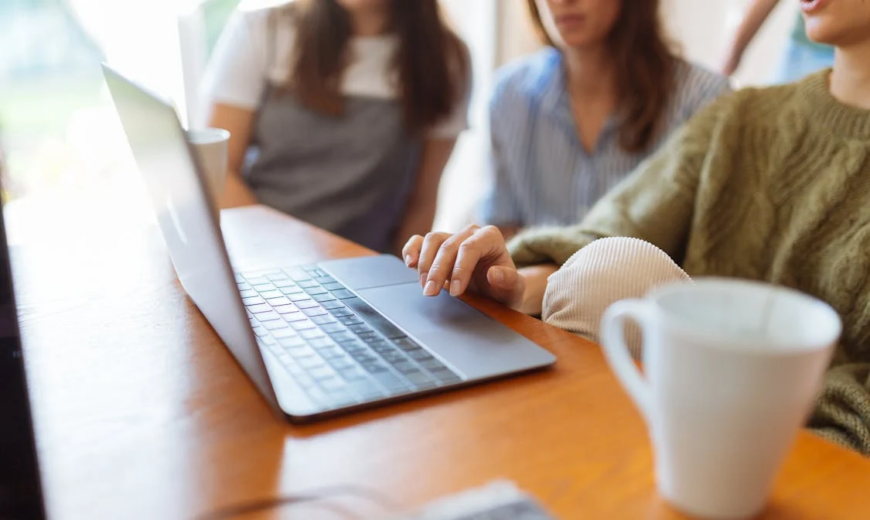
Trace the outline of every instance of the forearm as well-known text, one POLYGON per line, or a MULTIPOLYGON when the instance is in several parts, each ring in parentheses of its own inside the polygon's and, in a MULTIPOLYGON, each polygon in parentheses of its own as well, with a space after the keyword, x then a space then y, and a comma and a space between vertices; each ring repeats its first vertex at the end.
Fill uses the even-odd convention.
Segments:
POLYGON ((751 5, 746 15, 742 21, 737 31, 732 44, 731 51, 732 55, 741 55, 757 33, 778 2, 778 0, 755 0, 751 5))
POLYGON ((231 208, 258 204, 257 198, 251 189, 238 173, 232 171, 227 173, 227 177, 222 204, 222 208, 231 208))
POLYGON ((520 268, 519 273, 524 280, 525 288, 520 306, 517 310, 530 315, 537 316, 542 313, 543 303, 543 299, 546 291, 548 278, 560 268, 554 264, 541 264, 538 265, 520 268))

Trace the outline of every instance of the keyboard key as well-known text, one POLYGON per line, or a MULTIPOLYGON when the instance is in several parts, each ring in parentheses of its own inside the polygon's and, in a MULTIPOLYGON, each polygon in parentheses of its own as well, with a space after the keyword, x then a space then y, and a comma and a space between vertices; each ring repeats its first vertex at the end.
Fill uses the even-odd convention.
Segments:
POLYGON ((309 375, 317 381, 335 378, 336 374, 334 370, 326 365, 319 368, 314 368, 309 371, 309 375))
POLYGON ((371 332, 374 330, 367 325, 363 323, 358 324, 352 325, 348 327, 351 331, 358 334, 362 333, 371 332))
POLYGON ((269 321, 262 323, 262 326, 268 330, 273 331, 280 329, 287 328, 288 324, 282 320, 276 321, 269 321))
POLYGON ((343 300, 347 299, 356 298, 356 295, 346 289, 338 289, 340 290, 333 291, 332 294, 339 299, 343 300))
POLYGON ((297 287, 297 283, 288 278, 281 280, 276 280, 272 282, 277 288, 281 289, 291 287, 297 287))
POLYGON ((308 344, 313 347, 318 349, 323 348, 334 346, 334 342, 333 342, 327 338, 323 337, 324 338, 316 338, 308 340, 308 344))
POLYGON ((375 342, 383 341, 380 336, 376 333, 372 331, 373 332, 367 332, 359 333, 358 335, 360 339, 369 344, 375 342))
POLYGON ((332 309, 327 306, 329 302, 323 307, 330 309, 330 313, 337 318, 355 316, 353 312, 346 308, 340 308, 332 309))
POLYGON ((374 373, 389 372, 388 367, 379 361, 369 361, 365 362, 360 362, 364 370, 370 373, 374 373))
POLYGON ((268 312, 272 311, 272 307, 264 302, 259 304, 251 305, 245 308, 252 313, 256 314, 261 313, 268 312))
POLYGON ((279 305, 274 306, 272 310, 281 314, 290 314, 295 313, 300 311, 295 305, 289 304, 285 304, 279 305))
POLYGON ((307 316, 299 310, 298 312, 290 314, 283 314, 282 316, 286 322, 296 322, 303 321, 307 320, 307 316))
POLYGON ((310 288, 319 287, 318 283, 310 279, 305 279, 307 280, 297 280, 298 284, 298 286, 303 288, 306 289, 310 288))
POLYGON ((365 345, 358 341, 353 341, 349 342, 338 343, 340 347, 347 352, 350 353, 369 352, 365 345))
POLYGON ((267 281, 264 283, 255 283, 251 281, 251 284, 254 290, 261 294, 264 292, 272 291, 277 289, 272 283, 267 281))
POLYGON ((272 337, 268 336, 264 336, 266 337, 258 338, 258 339, 261 344, 268 345, 274 345, 278 343, 276 339, 272 337))
POLYGON ((362 320, 354 314, 350 313, 350 315, 344 316, 338 316, 334 311, 332 316, 337 316, 339 321, 344 324, 348 326, 356 324, 363 324, 362 320))
POLYGON ((393 341, 396 346, 401 349, 406 351, 413 350, 421 348, 418 344, 409 338, 400 338, 393 341))
POLYGON ((295 330, 299 331, 317 328, 313 323, 306 319, 305 321, 298 321, 290 323, 290 324, 295 330))
POLYGON ((304 313, 308 316, 311 317, 319 316, 323 316, 327 314, 326 310, 319 307, 313 307, 311 308, 303 308, 302 311, 304 313))
POLYGON ((290 278, 287 275, 281 271, 273 271, 275 272, 268 273, 264 276, 269 280, 273 282, 280 280, 286 280, 290 278))
POLYGON ((432 375, 442 383, 444 384, 448 384, 461 381, 461 379, 450 371, 446 369, 432 371, 432 375))
POLYGON ((315 287, 307 288, 305 288, 305 292, 311 296, 321 295, 325 295, 329 293, 324 289, 318 286, 315 287))
POLYGON ((352 365, 345 368, 338 368, 333 365, 336 369, 341 377, 342 377, 347 381, 352 381, 363 380, 367 379, 366 374, 361 370, 352 365))
POLYGON ((291 279, 298 283, 298 282, 310 280, 311 276, 307 273, 300 269, 299 270, 285 271, 291 279))
POLYGON ((430 371, 435 370, 447 370, 447 367, 437 360, 435 358, 419 362, 421 363, 419 364, 430 371))
POLYGON ((301 337, 296 336, 294 337, 288 337, 279 339, 278 342, 279 345, 285 348, 294 348, 303 347, 307 344, 301 337))
POLYGON ((308 329, 300 331, 300 336, 305 339, 311 340, 312 339, 320 338, 324 337, 324 333, 316 328, 308 329))
POLYGON ((311 356, 307 357, 299 358, 295 361, 310 374, 312 374, 316 371, 321 370, 327 370, 328 368, 324 361, 319 358, 315 356, 311 356))
POLYGON ((297 360, 305 358, 310 358, 319 359, 317 355, 313 349, 307 346, 303 343, 302 345, 290 348, 285 349, 288 354, 297 360))
POLYGON ((335 322, 327 323, 320 323, 314 320, 321 320, 325 317, 317 317, 311 320, 318 324, 323 331, 329 334, 340 332, 344 332, 346 330, 343 325, 335 322))
POLYGON ((381 354, 384 359, 391 364, 394 364, 399 362, 403 362, 406 358, 397 352, 393 351, 391 352, 385 352, 381 354))
POLYGON ((277 290, 267 290, 269 291, 264 291, 260 292, 260 296, 261 296, 266 299, 277 298, 282 297, 284 296, 282 292, 277 290))
POLYGON ((313 279, 316 281, 321 285, 329 283, 336 283, 334 279, 330 276, 323 273, 322 276, 317 276, 313 279))
POLYGON ((298 304, 300 302, 308 301, 312 301, 310 297, 307 294, 303 293, 297 293, 299 294, 294 294, 288 295, 289 299, 294 302, 298 304))
POLYGON ((420 385, 433 382, 433 379, 421 371, 416 371, 414 372, 406 373, 402 374, 413 384, 415 385, 420 385))
POLYGON ((374 309, 362 300, 358 298, 350 298, 343 301, 346 305, 359 315, 364 318, 367 323, 385 336, 390 339, 407 337, 403 332, 374 309))
POLYGON ((333 300, 321 302, 323 307, 330 310, 334 310, 343 308, 344 306, 341 302, 333 299, 333 300))
POLYGON ((266 284, 270 283, 269 280, 264 277, 257 275, 246 275, 246 280, 251 286, 257 285, 266 284))
POLYGON ((339 390, 345 390, 346 385, 344 381, 339 378, 335 377, 336 378, 326 379, 319 382, 320 386, 325 390, 330 393, 335 392, 339 390))
POLYGON ((399 362, 393 363, 393 367, 397 370, 403 373, 408 373, 416 371, 420 371, 419 370, 416 365, 408 361, 404 360, 399 362))
POLYGON ((290 287, 282 287, 278 289, 284 294, 287 295, 295 295, 304 294, 304 293, 303 289, 302 289, 297 286, 294 286, 290 287))
POLYGON ((288 328, 285 322, 284 327, 286 328, 274 329, 269 329, 272 331, 272 335, 276 338, 280 339, 297 337, 296 332, 290 328, 288 328))
POLYGON ((334 318, 327 314, 322 316, 316 316, 311 318, 311 321, 320 326, 321 326, 321 329, 325 330, 325 327, 331 325, 341 327, 334 318))
POLYGON ((260 326, 253 326, 252 329, 256 336, 261 337, 268 336, 269 334, 268 330, 260 326))
POLYGON ((334 281, 330 282, 324 282, 319 279, 317 281, 326 289, 330 291, 334 291, 338 290, 345 289, 345 287, 339 283, 334 281))
POLYGON ((390 391, 395 392, 408 389, 407 385, 399 378, 391 373, 387 372, 374 374, 374 379, 379 383, 390 391))
POLYGON ((295 302, 296 306, 301 310, 313 308, 320 308, 318 303, 308 299, 302 300, 295 302))
POLYGON ((427 351, 420 349, 411 351, 405 353, 416 361, 421 362, 429 360, 435 360, 427 351))
POLYGON ((398 352, 397 349, 385 341, 383 340, 373 340, 366 343, 376 352, 382 354, 386 352, 398 352))
POLYGON ((333 344, 330 344, 318 350, 319 355, 325 359, 338 358, 348 358, 344 351, 333 344))
POLYGON ((336 301, 335 297, 328 293, 324 292, 323 294, 318 294, 308 293, 313 294, 312 299, 322 304, 323 303, 331 301, 336 301))
POLYGON ((370 399, 376 397, 380 397, 384 395, 382 391, 375 385, 371 382, 365 379, 360 379, 358 380, 350 381, 347 385, 349 389, 365 399, 370 399))
POLYGON ((307 272, 310 276, 314 277, 318 277, 325 276, 325 272, 322 269, 315 265, 309 265, 307 266, 303 266, 302 269, 307 272))
POLYGON ((240 290, 240 296, 243 298, 249 298, 254 297, 258 295, 258 293, 252 289, 248 289, 250 290, 240 290))
POLYGON ((291 304, 291 300, 286 297, 282 296, 277 298, 267 298, 267 303, 273 307, 280 306, 286 306, 291 304))
POLYGON ((243 298, 242 301, 245 306, 249 306, 254 305, 261 304, 265 303, 265 300, 259 296, 255 296, 253 297, 243 298))
POLYGON ((343 331, 339 332, 334 332, 330 334, 331 338, 335 341, 339 343, 349 341, 354 341, 357 339, 353 335, 343 331))
POLYGON ((256 319, 262 323, 263 322, 281 320, 281 316, 277 313, 273 311, 268 312, 260 313, 255 315, 256 319))
POLYGON ((380 363, 379 359, 370 353, 366 351, 361 351, 357 352, 349 352, 350 355, 357 361, 362 364, 367 364, 380 363))

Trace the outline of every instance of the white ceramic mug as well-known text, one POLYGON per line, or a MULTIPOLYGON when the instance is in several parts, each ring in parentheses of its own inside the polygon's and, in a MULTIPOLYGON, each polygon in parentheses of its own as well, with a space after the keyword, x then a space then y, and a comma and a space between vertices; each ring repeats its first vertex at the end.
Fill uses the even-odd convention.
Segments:
POLYGON ((227 130, 215 128, 205 128, 207 129, 191 130, 186 132, 188 141, 196 152, 198 163, 205 176, 209 195, 212 199, 218 222, 226 180, 228 159, 228 146, 230 134, 227 130))
POLYGON ((775 476, 796 435, 812 410, 835 344, 842 330, 838 314, 826 303, 793 290, 755 282, 720 279, 702 279, 693 284, 684 282, 664 285, 652 291, 645 299, 619 301, 608 308, 601 321, 601 336, 608 362, 647 420, 656 459, 656 480, 660 494, 678 509, 697 517, 731 519, 752 517, 764 509, 775 476), (633 362, 623 339, 625 320, 634 320, 643 331, 643 375, 633 362))

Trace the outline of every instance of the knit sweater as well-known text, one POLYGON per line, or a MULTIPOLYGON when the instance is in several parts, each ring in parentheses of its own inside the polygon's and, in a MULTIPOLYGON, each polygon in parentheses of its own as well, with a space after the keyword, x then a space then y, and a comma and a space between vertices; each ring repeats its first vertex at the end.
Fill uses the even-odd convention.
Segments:
POLYGON ((636 237, 652 243, 670 255, 690 276, 722 276, 765 281, 798 289, 828 302, 839 312, 845 328, 808 427, 829 439, 870 455, 870 112, 842 104, 833 98, 828 89, 829 71, 823 71, 794 84, 763 89, 746 89, 721 99, 698 114, 661 149, 593 208, 583 221, 574 227, 529 230, 508 245, 518 265, 554 262, 561 265, 576 251, 598 238, 616 236, 636 237))

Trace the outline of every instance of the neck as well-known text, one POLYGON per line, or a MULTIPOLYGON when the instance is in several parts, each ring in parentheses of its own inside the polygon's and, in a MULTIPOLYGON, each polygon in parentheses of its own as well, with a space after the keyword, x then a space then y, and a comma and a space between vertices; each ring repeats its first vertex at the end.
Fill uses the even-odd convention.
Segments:
POLYGON ((844 104, 864 109, 870 109, 870 40, 857 45, 848 47, 837 47, 834 64, 830 79, 830 92, 833 97, 844 104))
POLYGON ((371 8, 354 12, 351 13, 353 35, 359 37, 364 37, 377 36, 388 32, 390 21, 390 14, 388 6, 383 8, 371 8))
POLYGON ((570 48, 563 50, 567 72, 568 88, 573 95, 579 97, 595 97, 603 95, 612 95, 614 82, 614 70, 611 57, 604 46, 596 46, 596 47, 580 49, 570 48))

